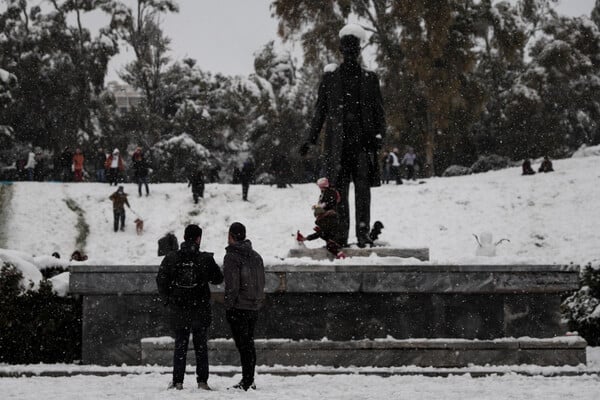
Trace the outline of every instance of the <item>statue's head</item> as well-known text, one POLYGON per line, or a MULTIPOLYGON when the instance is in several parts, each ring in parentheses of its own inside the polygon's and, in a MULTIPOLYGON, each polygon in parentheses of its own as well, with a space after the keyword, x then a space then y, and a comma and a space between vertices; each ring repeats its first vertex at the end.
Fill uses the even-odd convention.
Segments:
POLYGON ((366 40, 366 34, 364 30, 361 26, 354 24, 348 24, 341 29, 339 33, 340 41, 340 50, 343 55, 345 60, 355 60, 359 57, 361 48, 361 42, 366 40))

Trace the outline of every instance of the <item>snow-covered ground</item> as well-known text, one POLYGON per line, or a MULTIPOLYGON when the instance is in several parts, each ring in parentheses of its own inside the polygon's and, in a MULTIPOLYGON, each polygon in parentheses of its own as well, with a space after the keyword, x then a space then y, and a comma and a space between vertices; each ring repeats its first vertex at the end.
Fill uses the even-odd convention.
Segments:
MULTIPOLYGON (((600 214, 600 156, 590 152, 590 156, 553 161, 556 172, 521 177, 519 167, 462 177, 428 179, 424 185, 409 181, 403 185, 385 185, 372 190, 372 221, 381 220, 386 225, 380 240, 397 247, 430 247, 431 263, 572 263, 582 264, 600 258, 600 231, 597 227, 600 214), (491 233, 495 241, 505 238, 511 240, 498 245, 496 257, 475 257, 476 244, 473 234, 491 233)), ((133 222, 135 215, 127 210, 126 232, 114 233, 112 229, 112 206, 108 196, 116 189, 105 184, 89 183, 35 183, 21 182, 12 185, 13 195, 5 226, 6 248, 38 256, 59 252, 65 258, 76 248, 77 216, 67 205, 68 198, 85 211, 84 218, 89 227, 85 250, 89 264, 158 264, 157 239, 171 230, 181 241, 184 225, 197 222, 204 230, 202 249, 214 252, 218 262, 223 258, 229 224, 238 220, 247 226, 248 236, 269 264, 279 263, 295 243, 294 234, 298 229, 309 234, 313 226, 312 206, 318 199, 318 188, 312 184, 296 185, 292 188, 282 189, 264 185, 252 185, 248 202, 242 202, 240 185, 209 184, 199 205, 193 205, 190 191, 185 184, 152 184, 150 197, 137 197, 137 185, 125 183, 132 209, 146 222, 143 236, 136 236, 133 222)), ((387 261, 375 258, 360 263, 379 263, 387 261)), ((416 264, 416 259, 388 261, 416 264)), ((322 242, 314 241, 309 246, 322 246, 322 242)), ((334 262, 353 263, 352 259, 334 262)))
POLYGON ((0 378, 0 390, 3 399, 36 400, 42 398, 46 400, 115 399, 123 400, 180 399, 217 399, 228 398, 293 400, 316 399, 409 399, 413 400, 428 399, 460 400, 471 399, 501 400, 510 399, 532 399, 555 400, 574 399, 597 400, 600 395, 600 381, 597 375, 549 378, 543 377, 526 377, 514 374, 476 378, 468 376, 452 376, 444 378, 430 378, 422 376, 393 376, 389 377, 348 375, 307 375, 287 377, 268 375, 257 375, 257 390, 246 392, 231 391, 226 389, 239 381, 239 375, 234 377, 210 376, 209 383, 215 391, 207 392, 196 389, 193 375, 187 375, 183 391, 165 390, 170 376, 152 373, 144 375, 111 376, 103 377, 94 376, 13 378, 0 378))

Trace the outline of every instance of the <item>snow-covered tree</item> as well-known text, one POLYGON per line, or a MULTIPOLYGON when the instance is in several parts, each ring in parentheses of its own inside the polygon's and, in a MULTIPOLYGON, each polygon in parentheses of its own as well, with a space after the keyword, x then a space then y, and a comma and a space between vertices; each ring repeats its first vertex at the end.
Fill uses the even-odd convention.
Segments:
POLYGON ((18 78, 19 84, 12 92, 14 102, 8 107, 6 124, 13 127, 16 140, 55 150, 69 144, 87 142, 100 133, 97 124, 95 114, 99 105, 98 97, 103 88, 108 61, 117 51, 116 42, 107 30, 101 30, 95 38, 81 23, 81 14, 99 8, 104 1, 51 1, 49 7, 29 6, 26 0, 9 0, 5 11, 0 16, 0 65, 18 78), (75 16, 76 25, 69 24, 71 14, 75 16))

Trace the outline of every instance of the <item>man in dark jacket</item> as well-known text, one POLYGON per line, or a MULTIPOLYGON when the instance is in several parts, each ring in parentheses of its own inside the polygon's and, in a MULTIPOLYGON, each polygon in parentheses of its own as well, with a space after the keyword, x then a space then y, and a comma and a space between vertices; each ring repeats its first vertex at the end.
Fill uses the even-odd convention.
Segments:
POLYGON ((314 116, 311 122, 308 140, 300 149, 301 155, 306 155, 310 144, 316 144, 323 124, 327 121, 323 146, 323 156, 324 166, 321 176, 327 177, 340 192, 341 200, 338 210, 344 236, 344 242, 347 242, 349 227, 349 212, 348 195, 350 182, 354 182, 355 187, 356 217, 356 234, 360 248, 371 242, 368 236, 370 223, 370 186, 380 186, 378 158, 377 154, 385 133, 385 121, 382 98, 377 75, 362 68, 359 63, 360 47, 361 40, 365 40, 365 31, 357 25, 347 25, 340 32, 340 50, 345 60, 340 66, 328 66, 320 84, 314 116))
POLYGON ((130 208, 130 205, 127 198, 128 195, 124 192, 123 186, 119 186, 117 191, 110 195, 109 198, 113 204, 114 228, 114 232, 117 232, 119 228, 119 221, 120 223, 120 230, 124 232, 125 214, 125 205, 130 208))
POLYGON ((240 355, 242 367, 242 380, 232 388, 246 390, 250 388, 255 389, 254 376, 256 361, 256 354, 254 344, 254 332, 259 310, 263 303, 265 298, 264 292, 265 278, 263 261, 260 255, 252 249, 252 243, 246 239, 246 230, 244 225, 235 221, 229 228, 228 245, 223 265, 225 280, 225 293, 224 297, 226 310, 226 317, 231 329, 233 338, 240 355))
POLYGON ((203 198, 204 188, 205 190, 204 175, 202 169, 199 167, 194 168, 188 177, 189 182, 187 186, 192 188, 193 199, 195 204, 198 204, 199 198, 203 198))
POLYGON ((210 291, 208 283, 219 284, 223 282, 223 276, 211 253, 199 251, 202 234, 202 229, 196 225, 192 224, 186 227, 184 233, 184 241, 181 245, 180 250, 171 252, 163 259, 156 278, 159 294, 169 310, 171 324, 175 334, 175 346, 173 362, 173 379, 169 387, 181 390, 183 385, 190 332, 193 336, 196 364, 197 383, 200 389, 211 390, 207 383, 209 373, 207 343, 207 330, 211 323, 210 291))
POLYGON ((250 183, 254 180, 254 165, 251 159, 247 159, 243 164, 240 174, 241 184, 242 182, 242 192, 244 201, 248 201, 248 192, 250 183))

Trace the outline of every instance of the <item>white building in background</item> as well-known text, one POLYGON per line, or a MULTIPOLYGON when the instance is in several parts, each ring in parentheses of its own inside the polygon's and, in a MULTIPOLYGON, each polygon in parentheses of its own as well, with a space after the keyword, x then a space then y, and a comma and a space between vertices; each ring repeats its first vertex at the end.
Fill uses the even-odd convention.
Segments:
POLYGON ((111 81, 107 83, 107 90, 112 93, 115 98, 117 107, 119 112, 124 113, 130 111, 132 107, 139 105, 144 95, 140 91, 125 83, 121 83, 116 81, 111 81))

